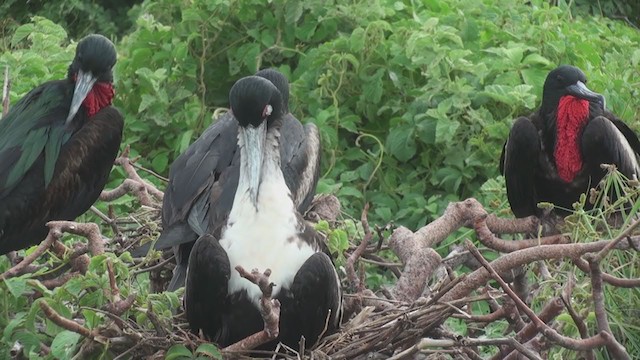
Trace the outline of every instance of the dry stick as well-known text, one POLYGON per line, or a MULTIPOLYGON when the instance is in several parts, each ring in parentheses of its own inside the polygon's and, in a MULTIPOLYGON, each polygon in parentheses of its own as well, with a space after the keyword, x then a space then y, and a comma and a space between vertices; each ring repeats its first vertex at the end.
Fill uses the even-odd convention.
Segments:
POLYGON ((86 274, 90 263, 90 258, 86 254, 88 251, 88 246, 83 245, 79 243, 75 244, 81 247, 73 250, 73 251, 61 242, 56 239, 51 246, 51 250, 60 258, 64 258, 67 253, 72 252, 68 257, 73 269, 81 274, 86 274))
POLYGON ((147 309, 146 313, 148 318, 154 327, 156 331, 156 335, 160 337, 164 337, 167 334, 164 328, 161 324, 160 321, 156 315, 153 310, 152 303, 150 300, 147 303, 147 309))
MULTIPOLYGON (((588 331, 587 327, 582 318, 575 310, 572 305, 571 301, 573 290, 575 286, 575 278, 572 270, 568 277, 567 283, 564 288, 562 292, 561 299, 563 301, 564 305, 578 330, 580 335, 583 339, 588 337, 588 331)), ((584 356, 586 360, 594 360, 595 358, 593 351, 589 350, 584 352, 584 356)))
MULTIPOLYGON (((592 295, 597 325, 600 332, 612 333, 607 317, 604 299, 603 283, 598 261, 602 258, 601 256, 607 248, 605 246, 605 249, 596 255, 592 254, 588 254, 586 257, 589 263, 591 271, 592 295)), ((622 360, 631 359, 631 358, 622 345, 612 336, 611 337, 606 346, 609 353, 612 358, 622 360)))
MULTIPOLYGON (((560 298, 554 297, 547 302, 537 316, 543 323, 549 323, 559 315, 560 315, 563 309, 563 304, 560 298)), ((521 343, 528 343, 538 335, 538 326, 534 323, 529 323, 519 331, 514 338, 521 343)), ((501 353, 496 354, 492 359, 510 359, 512 360, 517 358, 518 353, 512 347, 506 349, 501 353)))
MULTIPOLYGON (((519 266, 541 260, 568 258, 574 259, 585 254, 599 251, 609 244, 610 240, 602 240, 594 242, 551 245, 543 245, 516 251, 511 253, 505 254, 491 263, 492 268, 498 273, 504 273, 519 266)), ((466 296, 479 287, 486 283, 491 277, 489 272, 484 268, 480 268, 467 275, 466 281, 460 283, 443 297, 443 301, 450 301, 462 298, 466 296)))
POLYGON ((354 250, 348 258, 345 265, 348 280, 357 292, 363 289, 363 284, 359 280, 356 274, 355 269, 355 264, 362 255, 367 247, 372 237, 371 231, 369 227, 367 217, 370 204, 366 203, 362 212, 361 217, 361 221, 364 231, 364 236, 357 248, 354 250))
POLYGON ((109 191, 103 191, 100 196, 100 199, 104 201, 110 201, 118 198, 127 193, 131 193, 137 196, 141 204, 145 206, 153 207, 154 205, 149 197, 149 193, 159 201, 163 201, 164 193, 156 188, 154 185, 142 179, 138 174, 132 164, 133 160, 129 159, 130 147, 128 144, 122 153, 114 162, 114 164, 122 166, 128 177, 123 183, 114 189, 109 191))
POLYGON ((135 294, 130 294, 126 299, 122 300, 120 295, 120 291, 117 285, 113 269, 113 265, 111 259, 107 258, 107 270, 109 279, 111 296, 111 301, 106 304, 104 308, 108 311, 116 315, 121 315, 125 312, 130 309, 133 304, 135 300, 135 294))
POLYGON ((515 240, 504 240, 497 237, 492 233, 488 226, 486 216, 482 216, 477 218, 476 218, 473 224, 474 229, 481 243, 494 250, 505 253, 511 252, 540 245, 547 245, 571 243, 570 237, 563 235, 556 235, 544 237, 537 239, 515 240))
POLYGON ((0 275, 0 280, 4 280, 18 275, 28 266, 32 263, 47 250, 55 239, 50 231, 45 240, 36 248, 37 249, 22 260, 22 261, 6 271, 0 275))
POLYGON ((72 278, 79 276, 79 273, 75 272, 69 272, 53 279, 49 279, 40 281, 40 283, 48 289, 52 290, 53 289, 62 286, 72 278))
POLYGON ((2 98, 2 118, 4 118, 7 114, 9 110, 9 94, 11 85, 9 75, 9 65, 5 66, 4 79, 2 98))
POLYGON ((606 332, 600 332, 597 336, 582 340, 578 340, 566 337, 559 334, 552 328, 548 326, 541 320, 535 314, 517 295, 484 258, 470 240, 466 240, 465 245, 491 275, 494 280, 498 282, 503 289, 516 303, 520 310, 524 312, 536 325, 543 335, 563 347, 574 350, 581 350, 590 349, 605 345, 611 340, 612 336, 606 332))
POLYGON ((502 234, 532 233, 536 232, 540 223, 539 219, 535 216, 531 216, 524 218, 508 219, 500 218, 493 214, 489 214, 486 219, 486 223, 488 227, 493 233, 502 234))
POLYGON ((396 360, 403 359, 422 350, 426 350, 435 347, 458 347, 481 346, 491 345, 495 346, 502 345, 510 345, 516 347, 525 356, 530 359, 541 360, 542 358, 512 338, 481 339, 473 338, 461 338, 456 340, 450 339, 439 339, 423 338, 413 347, 406 350, 388 359, 389 360, 396 360))
POLYGON ((269 277, 272 271, 268 268, 262 273, 255 269, 250 274, 240 266, 234 267, 242 277, 257 285, 261 290, 263 295, 260 301, 260 312, 264 322, 264 329, 246 338, 224 348, 222 352, 231 352, 244 351, 255 348, 277 338, 279 334, 280 302, 276 299, 271 299, 274 283, 270 282, 269 277))
POLYGON ((77 333, 85 337, 90 339, 95 340, 101 343, 106 344, 106 338, 90 330, 76 322, 72 320, 64 318, 48 305, 46 301, 42 300, 39 304, 45 315, 52 321, 57 325, 66 329, 77 333))
MULTIPOLYGON (((606 273, 602 273, 602 280, 607 283, 613 286, 625 288, 631 288, 640 287, 640 278, 632 279, 620 278, 606 273)), ((583 259, 579 258, 573 260, 573 263, 582 271, 589 274, 590 270, 589 263, 583 259)))
POLYGON ((117 285, 113 268, 113 264, 111 259, 107 257, 106 265, 107 263, 107 269, 109 280, 111 295, 111 302, 114 303, 118 302, 121 300, 120 296, 120 292, 117 286, 117 285))
POLYGON ((455 313, 451 316, 454 318, 460 318, 472 322, 479 322, 490 323, 504 318, 508 315, 504 307, 502 307, 497 310, 491 313, 484 315, 476 315, 464 316, 460 314, 455 313))
POLYGON ((640 219, 638 219, 626 229, 621 233, 604 248, 600 250, 594 259, 595 262, 599 262, 606 256, 609 251, 617 245, 619 241, 628 237, 631 233, 640 223, 640 219))

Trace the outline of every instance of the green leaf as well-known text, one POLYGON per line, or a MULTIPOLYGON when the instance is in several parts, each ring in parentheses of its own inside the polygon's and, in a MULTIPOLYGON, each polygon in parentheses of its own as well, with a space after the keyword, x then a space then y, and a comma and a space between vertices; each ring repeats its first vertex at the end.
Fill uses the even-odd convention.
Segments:
POLYGON ((387 150, 400 161, 407 161, 414 156, 417 149, 414 137, 414 127, 409 125, 404 125, 399 127, 392 129, 387 138, 386 143, 387 150))
POLYGON ((209 358, 218 359, 222 360, 223 359, 222 355, 220 351, 215 345, 207 343, 200 345, 196 350, 196 354, 200 354, 208 356, 209 358))
POLYGON ((25 276, 9 278, 4 280, 4 284, 5 283, 9 291, 14 298, 18 298, 24 295, 28 289, 27 282, 28 278, 24 277, 29 275, 25 275, 25 276))
POLYGON ((16 29, 11 39, 11 44, 15 47, 16 47, 18 43, 25 39, 28 36, 34 32, 34 28, 35 28, 34 24, 29 23, 20 26, 16 29))
POLYGON ((56 335, 51 345, 51 351, 52 355, 58 359, 71 359, 74 355, 77 344, 81 337, 81 335, 75 332, 64 330, 56 335))
POLYGON ((165 360, 175 360, 192 359, 193 355, 191 351, 185 346, 181 344, 178 344, 174 345, 170 348, 169 349, 165 355, 165 360))
POLYGON ((441 120, 436 123, 436 132, 435 139, 436 143, 446 143, 451 142, 457 130, 460 126, 460 122, 456 120, 441 120))
POLYGON ((168 164, 168 157, 167 153, 164 152, 159 154, 154 157, 152 162, 152 166, 156 172, 161 173, 165 172, 166 169, 168 164))

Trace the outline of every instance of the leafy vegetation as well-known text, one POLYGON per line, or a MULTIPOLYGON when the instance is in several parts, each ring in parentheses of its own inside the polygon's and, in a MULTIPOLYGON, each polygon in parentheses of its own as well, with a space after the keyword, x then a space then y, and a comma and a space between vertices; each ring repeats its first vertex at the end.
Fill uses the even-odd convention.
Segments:
MULTIPOLYGON (((125 144, 132 144, 132 155, 142 155, 141 164, 166 177, 171 162, 209 125, 227 104, 228 90, 236 79, 272 65, 288 75, 291 82, 292 112, 303 121, 319 125, 324 145, 323 176, 317 190, 338 195, 346 215, 357 219, 366 201, 373 204, 370 222, 380 224, 393 222, 415 229, 440 216, 449 202, 474 196, 494 212, 508 213, 502 178, 498 176, 498 159, 513 118, 537 108, 546 73, 560 63, 572 63, 587 72, 590 88, 607 96, 607 106, 635 129, 640 131, 640 31, 625 22, 600 16, 617 14, 609 4, 625 14, 634 15, 634 2, 609 0, 601 13, 585 2, 546 1, 506 2, 498 0, 352 1, 289 0, 269 2, 253 0, 145 1, 130 10, 119 3, 70 1, 36 3, 53 20, 32 16, 18 1, 4 2, 0 9, 12 15, 0 23, 0 70, 10 67, 12 103, 43 81, 64 77, 79 36, 97 30, 114 39, 120 56, 116 68, 116 104, 126 116, 125 144)), ((112 260, 120 287, 135 290, 137 304, 152 302, 154 311, 168 320, 179 299, 175 293, 149 294, 146 275, 131 277, 133 260, 125 254, 91 258, 90 273, 49 291, 26 275, 5 281, 0 292, 0 325, 3 329, 0 354, 3 359, 18 338, 36 359, 41 340, 51 344, 53 358, 69 358, 77 349, 78 337, 48 322, 39 312, 38 301, 22 296, 35 288, 61 315, 81 314, 90 329, 102 323, 106 317, 98 310, 108 300, 102 289, 108 285, 104 259, 112 260)), ((625 325, 624 314, 640 301, 638 290, 616 291, 607 295, 609 308, 634 353, 640 354, 639 324, 625 325)), ((329 230, 333 248, 345 251, 357 230, 355 222, 347 221, 343 229, 329 230)), ((581 233, 597 220, 586 215, 576 220, 575 238, 594 239, 601 233, 581 233)), ((616 259, 617 268, 628 278, 638 278, 637 258, 616 259)), ((121 214, 138 207, 135 198, 127 196, 113 203, 121 214)), ((367 281, 375 288, 389 279, 372 269, 367 281)), ((444 242, 438 250, 445 255, 447 246, 464 238, 466 233, 459 233, 444 242)), ((115 187, 126 175, 117 167, 107 187, 115 187)), ((137 312, 141 325, 152 328, 143 312, 137 312)), ((0 271, 6 270, 10 264, 1 258, 0 271)), ((164 186, 160 179, 148 178, 160 187, 164 186)), ((148 236, 158 235, 155 227, 148 236)), ((106 203, 97 207, 106 212, 106 203)))

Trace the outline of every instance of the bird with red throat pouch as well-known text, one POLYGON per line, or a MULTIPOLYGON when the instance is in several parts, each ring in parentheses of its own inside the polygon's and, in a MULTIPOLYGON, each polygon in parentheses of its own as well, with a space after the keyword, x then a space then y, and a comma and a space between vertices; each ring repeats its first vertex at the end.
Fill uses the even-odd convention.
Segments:
MULTIPOLYGON (((513 124, 501 155, 500 169, 505 178, 509 203, 515 216, 520 218, 532 215, 541 216, 544 211, 536 205, 541 202, 554 203, 554 211, 559 215, 567 215, 583 193, 598 185, 607 172, 600 164, 612 164, 629 179, 637 179, 640 172, 638 158, 640 151, 640 142, 636 134, 620 119, 607 109, 604 96, 588 89, 586 74, 576 66, 562 65, 551 71, 546 78, 543 88, 542 101, 539 109, 527 117, 519 117, 513 124)), ((615 194, 608 194, 615 202, 615 194)), ((587 203, 587 209, 594 205, 587 203)))

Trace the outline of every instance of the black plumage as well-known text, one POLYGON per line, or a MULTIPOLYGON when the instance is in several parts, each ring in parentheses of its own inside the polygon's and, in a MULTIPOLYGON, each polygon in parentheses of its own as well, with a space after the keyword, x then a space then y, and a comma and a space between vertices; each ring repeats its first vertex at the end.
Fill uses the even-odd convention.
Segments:
MULTIPOLYGON (((225 223, 231 209, 239 178, 240 152, 237 144, 238 124, 231 113, 227 113, 211 126, 182 154, 171 165, 169 181, 163 202, 162 213, 163 231, 153 247, 157 249, 165 249, 173 246, 177 263, 172 280, 167 290, 174 290, 184 285, 188 258, 195 241, 199 236, 207 233, 219 236, 221 228, 225 223)), ((288 110, 289 90, 288 80, 278 71, 271 69, 260 70, 256 75, 269 80, 276 86, 282 95, 284 104, 283 128, 281 134, 284 145, 280 147, 282 170, 286 181, 298 210, 303 213, 307 210, 314 195, 319 176, 320 142, 317 127, 313 124, 302 125, 288 110)), ((133 254, 145 253, 148 247, 142 247, 133 254)))
POLYGON ((230 101, 233 114, 239 125, 238 138, 241 157, 239 176, 230 211, 218 237, 207 234, 196 240, 189 259, 184 302, 187 319, 193 332, 202 331, 207 338, 225 347, 263 329, 263 321, 259 311, 260 292, 257 286, 239 277, 234 268, 239 265, 247 269, 272 269, 270 280, 276 284, 273 296, 281 302, 280 334, 276 341, 263 345, 263 349, 273 349, 277 340, 296 348, 301 336, 305 338, 307 346, 312 346, 324 330, 330 333, 338 326, 341 312, 341 292, 339 279, 323 239, 298 213, 281 169, 279 148, 285 141, 279 132, 285 129, 281 94, 273 84, 261 77, 251 76, 238 81, 230 91, 230 101))
POLYGON ((614 164, 627 178, 637 178, 639 173, 638 158, 640 143, 636 134, 620 119, 606 109, 604 97, 588 89, 586 76, 579 68, 565 65, 555 69, 548 74, 544 84, 541 107, 528 117, 521 117, 516 120, 503 149, 500 162, 500 170, 505 177, 509 202, 516 217, 543 214, 537 207, 538 202, 549 202, 555 204, 559 214, 565 214, 579 198, 581 194, 596 186, 604 177, 606 170, 601 168, 600 164, 614 164))
POLYGON ((32 90, 15 104, 0 122, 0 254, 38 244, 47 234, 46 222, 53 220, 72 220, 86 211, 95 202, 106 183, 121 141, 124 119, 120 112, 110 104, 114 95, 112 69, 116 61, 115 47, 108 39, 100 35, 89 35, 78 43, 74 60, 69 67, 67 79, 47 82, 32 90))

